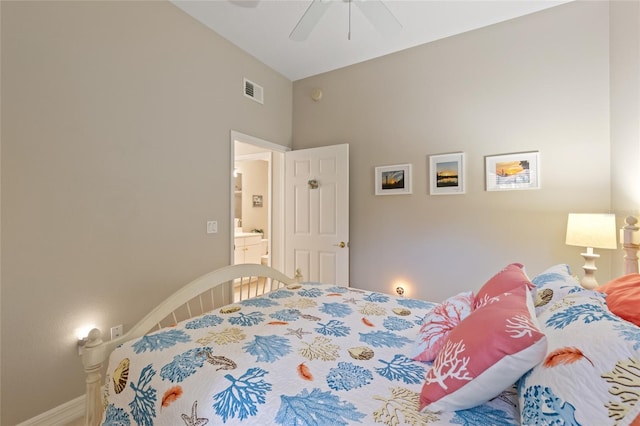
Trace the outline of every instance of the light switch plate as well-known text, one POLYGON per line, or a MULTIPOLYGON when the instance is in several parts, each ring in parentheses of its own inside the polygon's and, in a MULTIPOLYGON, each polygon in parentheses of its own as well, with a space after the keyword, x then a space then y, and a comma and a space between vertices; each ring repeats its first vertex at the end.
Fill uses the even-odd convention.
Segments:
POLYGON ((213 234, 218 232, 217 225, 217 221, 207 221, 207 234, 213 234))

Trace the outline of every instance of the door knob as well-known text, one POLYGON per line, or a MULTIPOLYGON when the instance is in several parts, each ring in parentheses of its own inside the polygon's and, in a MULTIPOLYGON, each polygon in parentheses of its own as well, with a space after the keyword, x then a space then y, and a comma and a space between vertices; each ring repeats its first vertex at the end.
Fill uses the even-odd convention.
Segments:
POLYGON ((334 244, 334 246, 337 246, 341 248, 344 248, 348 245, 344 242, 340 242, 339 244, 334 244))

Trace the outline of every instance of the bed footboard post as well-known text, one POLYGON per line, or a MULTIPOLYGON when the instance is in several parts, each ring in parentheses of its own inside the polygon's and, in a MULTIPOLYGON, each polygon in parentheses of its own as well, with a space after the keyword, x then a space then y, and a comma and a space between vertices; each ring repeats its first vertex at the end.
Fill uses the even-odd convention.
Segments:
POLYGON ((92 356, 92 350, 102 344, 101 333, 98 329, 92 329, 89 335, 83 351, 83 364, 86 377, 85 381, 86 385, 85 418, 85 426, 97 426, 101 423, 103 408, 102 410, 101 394, 102 370, 103 364, 102 360, 94 360, 92 356))
POLYGON ((625 274, 638 273, 638 258, 637 253, 640 246, 637 242, 637 238, 634 238, 634 234, 640 229, 637 225, 638 219, 632 216, 628 216, 625 220, 625 225, 623 228, 623 236, 622 241, 625 254, 624 258, 625 260, 625 274))

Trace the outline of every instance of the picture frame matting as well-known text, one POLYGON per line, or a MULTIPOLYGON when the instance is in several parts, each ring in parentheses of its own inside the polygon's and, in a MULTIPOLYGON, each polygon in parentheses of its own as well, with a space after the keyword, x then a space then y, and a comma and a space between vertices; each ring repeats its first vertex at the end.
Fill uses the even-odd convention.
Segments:
POLYGON ((412 194, 412 164, 400 164, 399 165, 379 166, 375 168, 375 195, 395 195, 412 194))
POLYGON ((541 185, 540 176, 540 155, 537 151, 485 156, 486 191, 501 191, 516 190, 539 189, 541 185))
POLYGON ((454 153, 433 155, 429 155, 429 186, 431 195, 465 194, 465 155, 462 151, 454 153))

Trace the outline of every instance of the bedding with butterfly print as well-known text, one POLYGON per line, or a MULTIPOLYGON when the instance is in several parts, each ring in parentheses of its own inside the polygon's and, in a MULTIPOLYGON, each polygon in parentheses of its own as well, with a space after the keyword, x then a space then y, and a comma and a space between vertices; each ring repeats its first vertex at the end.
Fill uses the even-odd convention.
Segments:
POLYGON ((124 344, 111 354, 104 403, 104 425, 179 425, 258 424, 281 425, 412 424, 519 425, 519 413, 515 388, 510 388, 489 402, 468 410, 438 413, 419 412, 419 395, 431 364, 410 359, 414 343, 423 319, 434 303, 355 289, 316 283, 293 284, 256 298, 239 302, 124 344))

